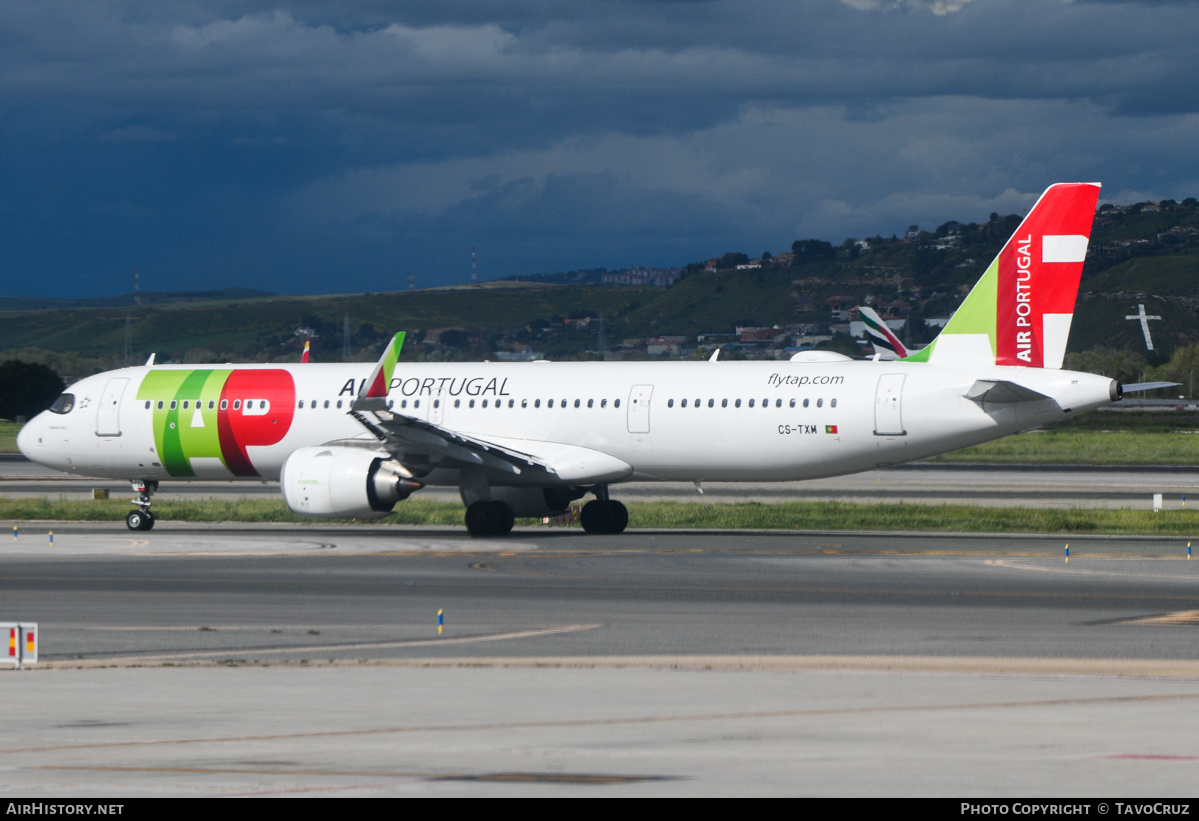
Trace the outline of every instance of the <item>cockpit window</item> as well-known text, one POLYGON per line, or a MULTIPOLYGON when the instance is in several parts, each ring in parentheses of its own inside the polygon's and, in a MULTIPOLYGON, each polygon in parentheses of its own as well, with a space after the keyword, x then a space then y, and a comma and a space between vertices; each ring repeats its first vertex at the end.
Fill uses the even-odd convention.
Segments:
POLYGON ((52 412, 59 414, 67 414, 73 409, 75 402, 75 395, 68 393, 62 393, 49 409, 52 412))

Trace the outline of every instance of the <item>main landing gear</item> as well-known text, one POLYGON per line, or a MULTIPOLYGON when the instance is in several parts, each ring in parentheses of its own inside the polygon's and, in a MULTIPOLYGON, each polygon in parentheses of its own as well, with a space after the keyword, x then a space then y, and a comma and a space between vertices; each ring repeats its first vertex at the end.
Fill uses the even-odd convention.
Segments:
POLYGON ((608 485, 598 485, 593 488, 596 499, 584 505, 580 513, 580 523, 587 534, 610 535, 622 533, 628 524, 628 510, 621 502, 609 498, 608 485))
POLYGON ((514 524, 515 518, 512 508, 508 504, 498 501, 476 501, 468 506, 465 515, 465 523, 469 533, 472 537, 495 536, 507 535, 511 531, 514 524))
MULTIPOLYGON (((599 485, 589 489, 598 497, 582 507, 580 514, 580 523, 587 534, 617 534, 623 532, 628 525, 628 510, 622 503, 608 498, 607 485, 599 485)), ((511 532, 515 518, 513 507, 505 501, 493 500, 481 500, 477 499, 469 504, 465 512, 465 526, 472 537, 497 537, 506 535, 511 532)), ((577 498, 583 494, 583 487, 572 491, 567 499, 548 500, 551 510, 558 509, 556 502, 565 510, 569 499, 577 498)), ((543 515, 524 512, 521 515, 543 515)))
POLYGON ((126 522, 128 529, 136 531, 147 531, 152 529, 156 518, 150 513, 151 496, 158 488, 158 481, 149 481, 133 480, 131 483, 133 491, 138 494, 138 498, 132 501, 138 509, 131 511, 126 517, 126 522))

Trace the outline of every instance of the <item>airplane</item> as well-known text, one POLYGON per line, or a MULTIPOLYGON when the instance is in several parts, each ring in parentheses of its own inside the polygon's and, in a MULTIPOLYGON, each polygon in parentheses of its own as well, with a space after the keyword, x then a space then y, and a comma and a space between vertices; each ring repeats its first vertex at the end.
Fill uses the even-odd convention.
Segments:
POLYGON ((936 339, 921 351, 893 361, 854 360, 834 352, 803 351, 788 361, 445 363, 399 362, 403 334, 396 334, 376 364, 227 365, 146 365, 107 372, 80 380, 19 432, 18 449, 32 461, 73 474, 129 480, 138 496, 125 522, 132 531, 152 529, 151 496, 163 481, 200 479, 278 481, 288 508, 304 517, 379 518, 425 486, 456 486, 465 507, 465 527, 475 538, 508 534, 516 517, 554 516, 590 493, 579 518, 586 533, 619 534, 628 524, 628 511, 610 492, 630 481, 793 481, 853 473, 918 460, 1058 421, 1110 404, 1122 397, 1121 383, 1101 375, 1061 370, 1100 185, 1069 182, 1048 187, 936 339))
POLYGON ((909 355, 909 351, 876 312, 868 306, 859 306, 859 315, 865 327, 866 334, 870 339, 876 355, 881 360, 890 361, 904 358, 909 355))

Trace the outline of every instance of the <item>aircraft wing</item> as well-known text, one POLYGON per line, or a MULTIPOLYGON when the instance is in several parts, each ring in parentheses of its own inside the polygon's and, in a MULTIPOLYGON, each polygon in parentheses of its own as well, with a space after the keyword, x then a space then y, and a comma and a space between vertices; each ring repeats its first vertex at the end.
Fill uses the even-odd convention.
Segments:
POLYGON ((483 467, 518 476, 528 470, 552 474, 552 467, 532 454, 500 446, 484 439, 455 432, 416 418, 394 413, 384 408, 372 408, 360 399, 349 413, 362 424, 389 450, 396 453, 413 452, 428 453, 467 466, 483 467))
POLYGON ((604 452, 574 445, 528 440, 501 440, 456 432, 423 420, 393 412, 381 406, 386 402, 359 397, 350 413, 402 462, 404 453, 418 453, 439 456, 441 466, 462 468, 477 467, 523 478, 521 484, 585 484, 615 481, 626 477, 633 472, 632 466, 604 452))
POLYGON ((495 437, 488 438, 457 432, 427 421, 395 412, 388 406, 387 395, 404 336, 402 332, 395 335, 353 404, 350 414, 362 424, 402 463, 407 453, 435 456, 439 466, 466 468, 483 468, 512 476, 522 476, 521 484, 582 484, 615 481, 629 476, 634 470, 630 465, 604 452, 574 445, 521 439, 500 441, 495 437))

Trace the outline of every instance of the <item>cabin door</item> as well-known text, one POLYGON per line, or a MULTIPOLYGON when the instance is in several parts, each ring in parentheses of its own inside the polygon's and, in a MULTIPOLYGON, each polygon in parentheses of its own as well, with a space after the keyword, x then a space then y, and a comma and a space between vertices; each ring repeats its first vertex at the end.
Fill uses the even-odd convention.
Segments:
POLYGON ((653 385, 634 385, 630 391, 627 414, 628 433, 650 433, 650 402, 653 389, 653 385))
POLYGON ((121 398, 129 381, 129 378, 113 378, 108 380, 100 403, 97 410, 96 429, 96 435, 102 437, 115 437, 121 435, 119 416, 121 398))
POLYGON ((875 435, 884 436, 906 435, 902 420, 902 390, 905 378, 905 374, 885 374, 880 377, 877 385, 875 405, 875 435))

